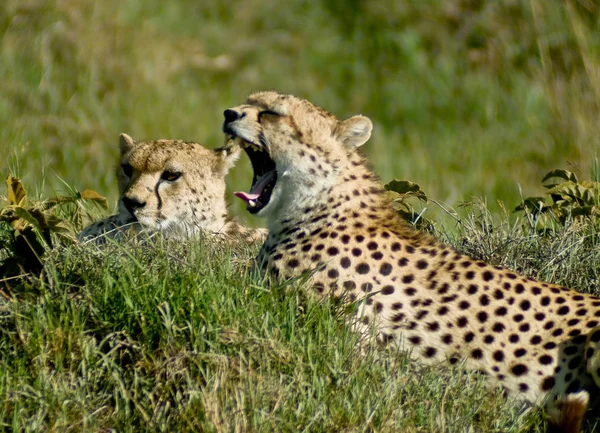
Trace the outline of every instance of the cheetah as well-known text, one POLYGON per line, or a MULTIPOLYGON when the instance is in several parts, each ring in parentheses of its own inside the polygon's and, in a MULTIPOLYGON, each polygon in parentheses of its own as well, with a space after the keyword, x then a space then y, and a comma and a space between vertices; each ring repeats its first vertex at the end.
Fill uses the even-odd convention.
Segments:
POLYGON ((528 278, 508 269, 492 266, 464 255, 427 234, 418 232, 401 219, 391 206, 382 184, 356 150, 370 138, 373 123, 366 116, 358 115, 342 120, 307 101, 293 96, 269 91, 252 94, 244 104, 224 111, 223 132, 230 143, 240 144, 249 156, 254 172, 251 191, 234 193, 245 202, 250 213, 267 219, 268 236, 259 253, 257 264, 265 274, 281 281, 304 276, 310 289, 318 296, 332 296, 358 304, 357 316, 351 320, 363 331, 374 328, 379 343, 395 343, 423 363, 464 362, 466 368, 482 372, 495 384, 500 384, 511 394, 534 405, 546 404, 549 409, 549 431, 572 432, 578 431, 588 404, 598 405, 589 397, 599 395, 600 297, 528 278))
POLYGON ((227 234, 229 239, 240 238, 250 242, 264 240, 265 232, 261 229, 249 229, 240 225, 228 216, 225 195, 225 176, 239 157, 240 148, 230 147, 226 149, 210 150, 197 143, 177 140, 134 141, 128 134, 120 134, 121 160, 117 172, 120 195, 117 214, 92 224, 78 234, 79 240, 108 237, 119 237, 127 230, 149 233, 160 232, 169 238, 184 239, 202 234, 227 234))

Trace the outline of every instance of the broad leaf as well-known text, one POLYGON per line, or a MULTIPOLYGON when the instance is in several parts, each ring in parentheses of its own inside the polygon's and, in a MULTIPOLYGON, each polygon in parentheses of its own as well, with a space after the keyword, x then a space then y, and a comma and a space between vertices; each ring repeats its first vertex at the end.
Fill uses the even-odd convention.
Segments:
POLYGON ((86 200, 90 200, 96 203, 105 209, 108 209, 109 205, 108 206, 108 201, 107 199, 96 192, 92 190, 88 190, 86 189, 80 193, 80 198, 86 200))
POLYGON ((409 181, 394 179, 384 186, 388 191, 392 191, 402 195, 413 196, 417 197, 420 200, 427 202, 429 200, 424 192, 423 192, 418 184, 409 181))
POLYGON ((23 206, 26 202, 26 198, 27 194, 24 188, 20 179, 16 178, 9 174, 7 178, 8 197, 9 205, 23 206))
POLYGON ((575 174, 569 171, 561 169, 554 169, 547 173, 542 180, 542 183, 549 179, 556 177, 561 178, 567 181, 571 181, 571 182, 575 183, 579 182, 575 174))

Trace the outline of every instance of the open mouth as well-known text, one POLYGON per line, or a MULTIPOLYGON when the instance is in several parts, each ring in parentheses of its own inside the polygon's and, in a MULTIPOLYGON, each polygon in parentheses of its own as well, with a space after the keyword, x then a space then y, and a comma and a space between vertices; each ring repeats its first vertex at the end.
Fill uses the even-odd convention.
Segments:
POLYGON ((277 174, 275 164, 265 149, 252 143, 249 143, 237 137, 241 140, 241 145, 247 154, 251 162, 254 173, 253 176, 251 188, 249 192, 235 192, 234 195, 247 203, 246 209, 253 214, 257 213, 267 205, 270 199, 277 180, 277 174))

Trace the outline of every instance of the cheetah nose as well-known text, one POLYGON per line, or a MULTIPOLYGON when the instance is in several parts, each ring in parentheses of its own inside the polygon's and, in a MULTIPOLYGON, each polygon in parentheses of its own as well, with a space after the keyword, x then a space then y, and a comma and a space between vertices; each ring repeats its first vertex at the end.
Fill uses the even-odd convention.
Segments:
POLYGON ((138 198, 123 197, 122 200, 123 203, 129 212, 133 215, 133 214, 136 209, 143 208, 146 204, 146 202, 142 202, 137 199, 138 198))
POLYGON ((234 110, 230 109, 226 109, 223 113, 223 114, 225 118, 225 124, 227 124, 235 121, 243 117, 242 113, 240 113, 234 110))

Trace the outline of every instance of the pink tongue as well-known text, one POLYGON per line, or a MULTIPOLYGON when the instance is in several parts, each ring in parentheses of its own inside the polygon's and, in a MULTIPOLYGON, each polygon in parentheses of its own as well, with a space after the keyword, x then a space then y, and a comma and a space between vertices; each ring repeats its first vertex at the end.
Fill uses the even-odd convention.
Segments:
POLYGON ((273 170, 267 173, 266 173, 258 180, 249 193, 241 192, 234 192, 235 196, 247 202, 253 201, 258 199, 265 188, 277 173, 273 170))
POLYGON ((245 201, 248 202, 251 200, 256 200, 261 195, 259 194, 252 194, 244 192, 234 192, 234 195, 239 198, 240 198, 245 201))

